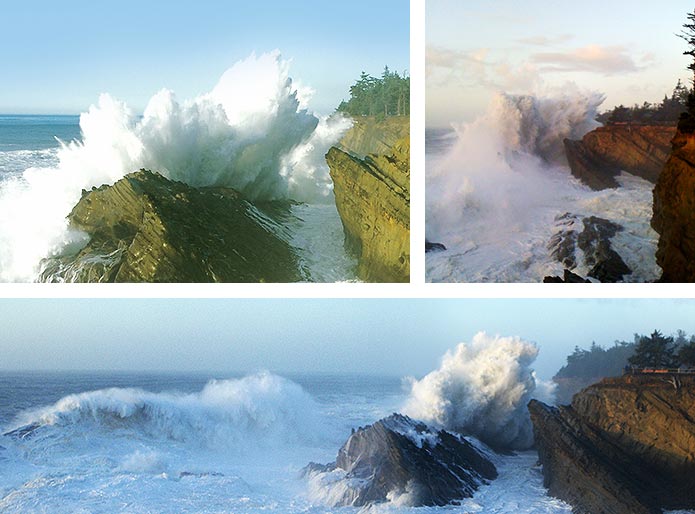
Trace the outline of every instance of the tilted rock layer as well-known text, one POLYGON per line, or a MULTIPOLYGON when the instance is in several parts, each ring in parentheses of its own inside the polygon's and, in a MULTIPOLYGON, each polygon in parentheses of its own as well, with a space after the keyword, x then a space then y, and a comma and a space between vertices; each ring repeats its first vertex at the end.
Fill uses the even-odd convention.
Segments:
POLYGON ((695 134, 684 134, 679 132, 673 140, 672 152, 659 178, 654 190, 654 196, 652 226, 660 235, 656 254, 657 263, 663 270, 661 281, 672 282, 695 282, 695 134))
POLYGON ((306 475, 320 482, 325 477, 326 496, 333 506, 364 506, 398 498, 409 506, 443 505, 471 496, 478 486, 497 477, 496 467, 481 452, 463 438, 445 431, 432 429, 405 416, 394 414, 371 425, 356 430, 348 439, 339 452, 335 462, 328 465, 310 464, 305 470, 306 475))
POLYGON ((618 187, 618 183, 615 178, 622 170, 652 182, 656 182, 663 167, 669 156, 671 146, 670 143, 676 132, 676 127, 671 125, 652 125, 616 124, 597 128, 584 136, 581 141, 565 140, 565 150, 571 173, 595 190, 618 187))
POLYGON ((68 217, 71 228, 85 232, 89 235, 89 242, 78 253, 45 260, 41 277, 44 281, 105 282, 274 282, 297 281, 301 278, 293 248, 279 236, 281 230, 274 222, 245 200, 235 190, 222 188, 193 188, 144 169, 128 175, 111 186, 104 186, 85 192, 68 217))
MULTIPOLYGON (((409 282, 410 231, 409 188, 410 184, 409 137, 405 136, 394 143, 387 153, 382 154, 372 153, 363 158, 335 147, 331 148, 326 156, 334 186, 336 205, 342 221, 346 238, 346 245, 358 258, 358 275, 362 280, 374 282, 409 282)), ((408 118, 397 118, 398 127, 409 126, 408 118)), ((363 151, 369 145, 365 143, 359 146, 363 151)), ((347 140, 356 139, 348 133, 347 140)))
POLYGON ((574 396, 571 406, 551 407, 534 400, 529 405, 540 460, 543 466, 544 483, 551 494, 572 504, 575 514, 655 514, 664 509, 670 510, 695 508, 695 387, 695 376, 656 374, 652 375, 633 375, 607 379, 591 386, 574 396))

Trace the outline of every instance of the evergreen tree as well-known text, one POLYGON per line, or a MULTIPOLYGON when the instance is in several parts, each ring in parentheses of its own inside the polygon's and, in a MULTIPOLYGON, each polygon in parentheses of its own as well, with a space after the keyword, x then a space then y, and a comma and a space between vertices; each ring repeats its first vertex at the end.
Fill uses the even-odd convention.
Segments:
POLYGON ((396 115, 409 115, 409 78, 404 73, 402 77, 396 72, 392 72, 386 65, 380 78, 374 78, 363 71, 354 85, 350 87, 350 100, 341 102, 336 110, 356 116, 364 115, 384 117, 396 115))
POLYGON ((629 363, 640 368, 651 367, 661 368, 666 367, 671 367, 676 364, 674 355, 675 347, 673 337, 665 337, 659 331, 655 330, 649 337, 645 336, 640 337, 636 347, 634 355, 628 359, 629 363))
POLYGON ((686 41, 688 48, 683 54, 692 57, 693 61, 686 68, 693 72, 693 85, 695 88, 695 9, 693 12, 686 15, 688 21, 683 24, 683 29, 679 35, 677 36, 686 41))

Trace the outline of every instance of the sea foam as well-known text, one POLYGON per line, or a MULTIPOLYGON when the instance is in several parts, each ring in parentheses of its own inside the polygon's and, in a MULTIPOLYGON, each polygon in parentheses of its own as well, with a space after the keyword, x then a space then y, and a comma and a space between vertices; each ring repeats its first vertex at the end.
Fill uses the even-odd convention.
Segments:
POLYGON ((56 166, 45 168, 29 168, 19 176, 9 178, 0 185, 0 279, 4 281, 30 281, 35 279, 40 260, 61 251, 68 244, 82 244, 85 235, 68 233, 65 217, 80 197, 81 190, 114 182, 137 169, 146 168, 194 186, 223 186, 235 188, 252 200, 290 199, 302 202, 325 203, 332 201, 332 185, 323 156, 352 124, 343 116, 320 117, 307 110, 310 93, 306 88, 298 88, 289 76, 290 63, 276 51, 258 56, 254 54, 228 69, 210 92, 189 100, 179 101, 173 92, 165 89, 153 95, 140 118, 125 103, 105 94, 80 117, 81 141, 61 142, 56 166))
MULTIPOLYGON (((132 388, 114 388, 69 395, 50 406, 23 414, 15 424, 21 427, 22 438, 34 440, 38 438, 73 440, 85 439, 96 433, 112 437, 131 434, 135 437, 145 434, 156 440, 170 440, 200 447, 234 451, 256 446, 279 446, 299 442, 311 442, 318 432, 318 416, 316 403, 300 386, 287 379, 265 372, 238 379, 210 381, 198 394, 154 393, 132 388)), ((143 460, 141 455, 130 463, 143 460)))
POLYGON ((529 400, 536 395, 537 382, 531 366, 538 354, 538 347, 533 343, 517 337, 492 336, 480 331, 469 343, 461 343, 453 350, 445 354, 439 368, 419 380, 411 379, 410 394, 402 412, 412 417, 449 430, 471 435, 492 446, 517 449, 527 449, 533 442, 532 428, 526 406, 529 400))
MULTIPOLYGON (((650 226, 652 184, 626 174, 617 178, 624 187, 594 192, 571 175, 564 153, 564 139, 578 139, 599 125, 595 120, 603 95, 591 92, 569 91, 560 95, 539 96, 499 94, 494 97, 485 113, 474 121, 452 125, 457 136, 445 153, 428 161, 427 178, 426 229, 428 241, 443 243, 450 251, 427 254, 427 277, 433 281, 463 281, 538 282, 548 275, 562 275, 563 266, 551 257, 547 247, 553 234, 558 231, 555 218, 567 212, 579 215, 605 217, 626 228, 616 239, 615 249, 630 263, 633 274, 626 280, 647 281, 658 277, 654 258, 656 235, 650 226)), ((589 270, 580 259, 576 272, 585 275, 589 270)))

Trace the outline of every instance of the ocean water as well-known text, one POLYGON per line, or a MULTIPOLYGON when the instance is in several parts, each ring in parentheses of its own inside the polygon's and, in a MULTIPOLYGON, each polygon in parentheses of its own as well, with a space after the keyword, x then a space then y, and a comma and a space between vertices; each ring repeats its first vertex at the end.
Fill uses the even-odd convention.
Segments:
POLYGON ((351 126, 351 121, 338 115, 324 116, 310 111, 310 93, 293 85, 288 63, 277 51, 248 58, 231 66, 208 93, 189 99, 178 100, 174 92, 164 89, 153 95, 141 116, 125 103, 104 93, 81 116, 0 116, 0 282, 30 282, 37 279, 41 259, 62 254, 84 239, 68 229, 66 218, 84 189, 113 183, 132 171, 145 167, 196 187, 219 186, 236 188, 252 200, 287 200, 295 202, 288 229, 309 281, 355 281, 356 262, 343 248, 344 236, 324 155, 351 126))
MULTIPOLYGON (((263 372, 242 377, 201 374, 5 372, 0 373, 0 456, 0 511, 11 513, 53 512, 197 512, 234 513, 257 512, 299 513, 358 512, 356 508, 330 508, 322 505, 298 472, 309 462, 331 462, 353 427, 363 426, 402 408, 408 393, 400 378, 348 375, 308 374, 283 377, 263 372)), ((535 452, 521 452, 513 456, 496 457, 501 477, 459 506, 415 509, 387 504, 365 510, 370 512, 465 513, 570 513, 566 504, 546 496, 535 452)))
MULTIPOLYGON (((653 184, 625 172, 618 178, 619 188, 594 192, 572 176, 566 162, 562 142, 564 138, 578 139, 598 125, 594 120, 602 96, 574 94, 557 97, 514 96, 501 94, 495 98, 484 115, 469 123, 455 124, 449 129, 431 129, 426 131, 426 236, 429 241, 444 244, 448 250, 428 253, 426 257, 426 275, 429 282, 541 282, 546 275, 563 275, 563 266, 552 257, 547 247, 551 237, 562 229, 555 218, 565 213, 606 218, 624 227, 612 240, 613 247, 634 272, 623 279, 628 282, 647 282, 656 280, 661 275, 655 257, 658 236, 651 226, 653 184)), ((586 276, 589 270, 579 254, 578 275, 586 276)))

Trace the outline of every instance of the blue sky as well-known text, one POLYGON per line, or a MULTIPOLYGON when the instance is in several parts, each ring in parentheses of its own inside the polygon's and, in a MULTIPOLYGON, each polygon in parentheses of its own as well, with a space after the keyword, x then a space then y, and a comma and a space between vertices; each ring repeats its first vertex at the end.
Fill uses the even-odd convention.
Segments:
POLYGON ((554 2, 547 0, 499 0, 493 1, 453 0, 428 0, 426 24, 427 64, 427 125, 443 126, 452 121, 468 121, 483 113, 494 91, 542 94, 552 90, 566 90, 574 85, 582 89, 595 90, 606 94, 605 109, 618 105, 660 101, 666 93, 670 93, 678 78, 688 79, 691 75, 685 69, 690 60, 681 54, 686 48, 685 43, 675 36, 693 8, 692 2, 681 0, 658 2, 642 0, 588 0, 581 2, 554 2))
POLYGON ((4 299, 0 301, 3 331, 0 341, 0 370, 54 369, 199 371, 243 373, 266 369, 279 373, 302 372, 349 372, 421 376, 437 367, 443 353, 481 330, 500 335, 516 335, 535 342, 541 347, 536 368, 542 378, 551 378, 575 346, 588 347, 592 341, 608 347, 616 340, 631 340, 634 333, 651 333, 655 328, 669 334, 681 329, 695 335, 695 300, 583 299, 522 300, 392 299, 142 299, 4 299))
POLYGON ((73 0, 66 2, 29 0, 3 3, 0 37, 0 57, 2 64, 0 87, 0 113, 79 113, 95 103, 100 93, 109 92, 141 112, 150 97, 163 87, 174 90, 182 100, 210 90, 228 67, 251 54, 279 49, 285 58, 293 59, 291 75, 317 90, 311 108, 319 112, 331 112, 363 69, 372 74, 380 74, 385 64, 398 71, 409 68, 409 0, 352 0, 348 3, 314 0, 285 1, 257 0, 251 2, 215 0, 199 0, 195 2, 124 0, 114 3, 73 0))

